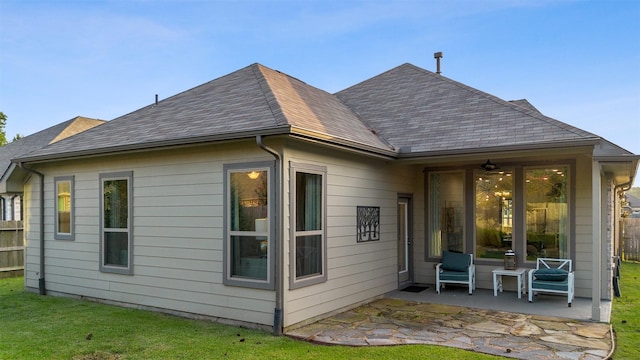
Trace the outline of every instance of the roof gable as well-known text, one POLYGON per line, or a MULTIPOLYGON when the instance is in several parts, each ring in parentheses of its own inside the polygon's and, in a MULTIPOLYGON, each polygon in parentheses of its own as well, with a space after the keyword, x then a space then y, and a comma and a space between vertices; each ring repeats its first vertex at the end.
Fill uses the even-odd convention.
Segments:
POLYGON ((13 158, 20 157, 39 150, 50 144, 77 134, 104 123, 105 121, 78 116, 74 118, 27 136, 19 139, 4 146, 0 147, 0 171, 4 172, 7 168, 13 158))
POLYGON ((15 158, 19 158, 38 151, 53 143, 80 133, 104 123, 106 121, 77 116, 74 118, 20 139, 19 139, 4 146, 0 147, 0 182, 3 183, 8 175, 7 173, 11 167, 11 160, 15 158))
POLYGON ((521 102, 514 104, 447 78, 409 64, 405 64, 337 93, 337 97, 351 108, 367 123, 392 144, 406 152, 417 153, 462 152, 472 149, 486 149, 503 147, 560 143, 600 139, 597 136, 543 115, 534 108, 521 102))

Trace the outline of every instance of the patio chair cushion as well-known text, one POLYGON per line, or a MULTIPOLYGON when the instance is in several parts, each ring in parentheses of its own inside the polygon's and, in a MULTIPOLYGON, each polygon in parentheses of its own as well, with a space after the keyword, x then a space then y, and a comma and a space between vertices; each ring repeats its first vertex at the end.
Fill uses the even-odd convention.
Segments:
POLYGON ((456 281, 465 282, 469 280, 469 275, 467 272, 453 271, 446 271, 446 270, 441 272, 439 276, 441 281, 443 280, 448 281, 456 281))
POLYGON ((565 277, 565 280, 561 281, 554 280, 550 281, 534 280, 532 283, 532 287, 536 290, 547 290, 560 292, 564 292, 568 291, 568 281, 565 277))
POLYGON ((467 273, 469 269, 470 263, 470 257, 468 254, 458 253, 447 251, 443 251, 442 256, 442 267, 444 270, 453 271, 463 272, 467 273))
POLYGON ((563 269, 555 268, 543 268, 535 271, 534 274, 536 280, 547 281, 557 281, 561 282, 566 280, 568 276, 568 271, 563 269))

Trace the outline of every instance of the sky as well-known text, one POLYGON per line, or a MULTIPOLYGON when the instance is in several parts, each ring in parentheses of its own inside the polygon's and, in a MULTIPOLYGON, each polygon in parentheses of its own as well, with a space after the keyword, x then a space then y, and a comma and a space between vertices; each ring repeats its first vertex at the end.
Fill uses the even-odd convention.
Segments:
POLYGON ((407 62, 435 72, 434 52, 443 52, 442 75, 507 100, 526 99, 546 115, 598 135, 636 154, 640 154, 640 0, 403 0, 395 1, 365 0, 318 1, 306 0, 144 0, 76 1, 0 0, 0 109, 7 117, 6 134, 9 141, 17 134, 26 136, 77 116, 111 120, 154 102, 156 93, 161 100, 257 62, 288 74, 332 94, 407 62))

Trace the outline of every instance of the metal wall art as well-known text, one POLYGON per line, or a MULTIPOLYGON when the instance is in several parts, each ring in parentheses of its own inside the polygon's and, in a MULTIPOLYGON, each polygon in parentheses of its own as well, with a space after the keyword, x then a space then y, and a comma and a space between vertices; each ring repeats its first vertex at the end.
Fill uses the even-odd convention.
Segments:
POLYGON ((357 242, 376 241, 380 239, 380 207, 357 206, 357 242))

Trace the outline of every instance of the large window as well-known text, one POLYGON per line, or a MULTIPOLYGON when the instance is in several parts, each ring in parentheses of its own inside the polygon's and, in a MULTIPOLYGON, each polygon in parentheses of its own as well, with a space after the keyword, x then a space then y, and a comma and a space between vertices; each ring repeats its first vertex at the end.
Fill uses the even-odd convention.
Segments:
POLYGON ((534 260, 538 257, 569 258, 569 230, 568 209, 569 205, 568 198, 568 167, 563 166, 548 168, 525 168, 526 238, 526 252, 527 260, 534 260))
POLYGON ((54 177, 55 203, 55 229, 54 238, 58 240, 73 240, 74 236, 73 232, 74 222, 74 215, 73 210, 74 206, 74 178, 72 177, 54 177))
POLYGON ((477 258, 492 258, 503 259, 506 251, 513 248, 513 171, 501 171, 497 173, 487 173, 483 171, 477 171, 474 175, 475 183, 475 254, 477 258))
POLYGON ((464 221, 465 217, 464 196, 464 171, 456 171, 454 172, 429 172, 429 232, 430 236, 429 240, 428 257, 440 257, 443 250, 462 252, 465 250, 464 245, 464 221))
POLYGON ((569 163, 561 165, 530 165, 504 166, 491 172, 470 167, 464 170, 438 171, 427 171, 427 234, 426 259, 440 258, 442 250, 470 253, 482 264, 496 264, 503 261, 505 252, 512 249, 517 255, 519 264, 534 261, 539 257, 562 258, 571 258, 574 247, 572 243, 571 208, 571 181, 570 172, 573 165, 569 163))
POLYGON ((263 288, 273 288, 273 252, 274 248, 272 238, 272 186, 271 175, 273 171, 272 163, 251 163, 253 164, 225 165, 225 187, 226 191, 225 208, 226 217, 225 268, 225 284, 263 288))
POLYGON ((323 282, 327 280, 326 267, 326 241, 325 230, 326 226, 325 213, 326 184, 325 186, 326 168, 293 163, 291 165, 292 170, 291 189, 293 209, 293 221, 294 225, 291 247, 292 260, 291 288, 295 288, 323 282))
POLYGON ((101 212, 101 271, 128 274, 132 274, 132 248, 132 217, 133 213, 132 204, 132 171, 119 173, 101 174, 100 179, 101 193, 102 193, 100 206, 101 212))

